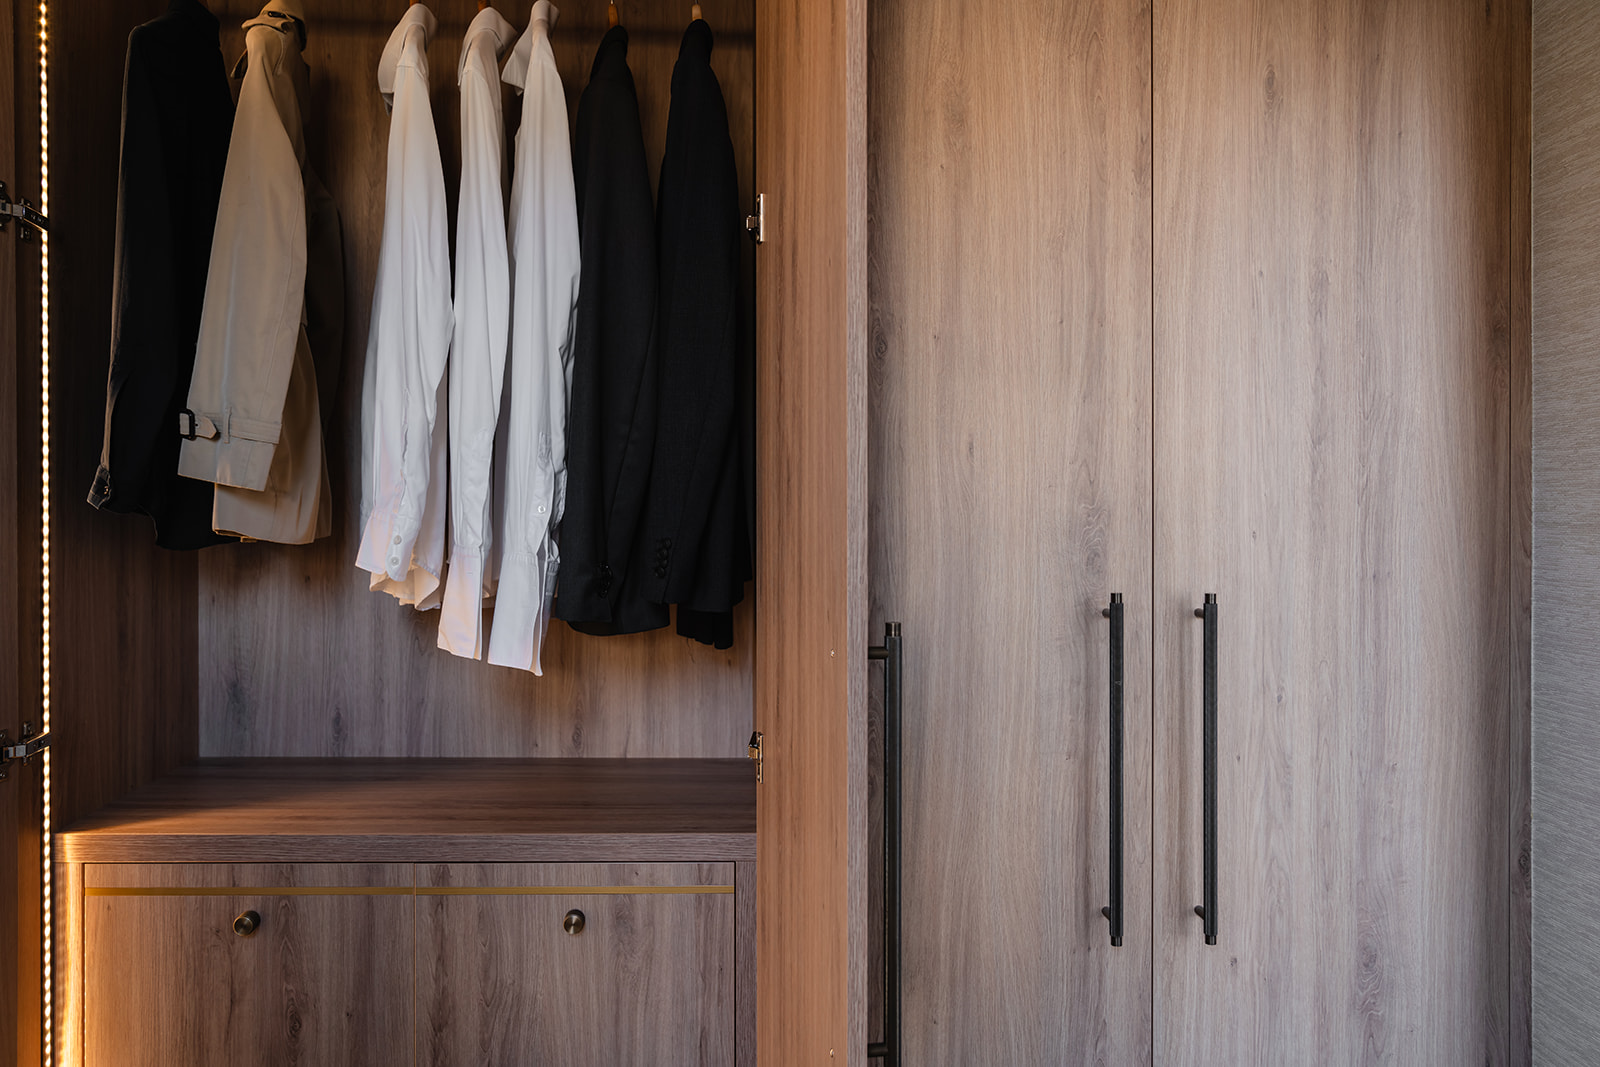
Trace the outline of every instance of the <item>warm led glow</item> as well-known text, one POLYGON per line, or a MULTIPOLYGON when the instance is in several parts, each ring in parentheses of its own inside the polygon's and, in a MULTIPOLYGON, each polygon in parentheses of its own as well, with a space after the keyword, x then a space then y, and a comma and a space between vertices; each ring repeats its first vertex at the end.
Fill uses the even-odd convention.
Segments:
MULTIPOLYGON (((41 449, 41 733, 51 729, 50 566, 51 523, 50 506, 49 231, 40 232, 41 449)), ((43 982, 42 1061, 45 1067, 55 1067, 53 988, 53 892, 51 752, 47 747, 42 754, 42 931, 43 982)), ((49 216, 48 0, 39 0, 39 61, 40 213, 49 216)))

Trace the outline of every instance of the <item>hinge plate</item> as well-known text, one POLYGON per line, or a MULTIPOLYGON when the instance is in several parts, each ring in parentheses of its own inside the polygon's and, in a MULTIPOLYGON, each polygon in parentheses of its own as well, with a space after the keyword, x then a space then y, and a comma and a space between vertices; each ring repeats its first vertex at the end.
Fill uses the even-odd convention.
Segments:
POLYGON ((746 229, 754 243, 758 245, 764 243, 765 193, 758 193, 755 198, 755 204, 754 213, 747 216, 745 223, 746 229))
POLYGON ((764 761, 763 747, 764 735, 760 730, 752 733, 747 746, 747 756, 756 763, 756 780, 759 785, 763 781, 764 761))
POLYGON ((20 224, 17 231, 19 240, 31 240, 33 231, 48 232, 49 227, 48 218, 36 210, 31 202, 25 198, 15 201, 10 198, 5 182, 0 182, 0 231, 4 230, 12 218, 16 218, 20 224))
POLYGON ((32 723, 26 723, 23 727, 21 741, 11 745, 8 733, 0 729, 0 781, 7 777, 9 765, 13 760, 20 760, 26 763, 42 751, 50 747, 52 735, 47 731, 36 736, 32 735, 32 723))

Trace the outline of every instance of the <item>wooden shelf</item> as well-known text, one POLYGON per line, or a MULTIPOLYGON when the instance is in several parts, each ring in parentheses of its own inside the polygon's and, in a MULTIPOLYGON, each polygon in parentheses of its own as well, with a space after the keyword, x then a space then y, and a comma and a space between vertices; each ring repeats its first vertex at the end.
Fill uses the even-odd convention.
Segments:
POLYGON ((64 862, 466 862, 747 861, 755 858, 755 789, 753 769, 746 760, 630 759, 228 759, 198 761, 132 792, 56 835, 57 858, 64 862))

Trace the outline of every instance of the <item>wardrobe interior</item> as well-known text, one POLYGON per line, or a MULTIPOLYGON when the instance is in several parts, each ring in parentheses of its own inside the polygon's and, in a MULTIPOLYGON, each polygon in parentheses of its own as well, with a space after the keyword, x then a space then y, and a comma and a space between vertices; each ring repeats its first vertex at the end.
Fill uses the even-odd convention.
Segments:
MULTIPOLYGON (((549 629, 543 677, 453 656, 435 646, 438 612, 417 612, 369 589, 358 567, 361 374, 383 216, 388 117, 375 79, 380 53, 406 7, 402 0, 308 3, 306 59, 312 77, 306 136, 313 165, 337 201, 343 220, 346 321, 343 367, 327 444, 335 507, 332 537, 307 545, 239 544, 185 554, 155 548, 148 518, 99 513, 82 502, 97 462, 104 409, 123 59, 129 30, 164 11, 162 0, 109 4, 67 0, 53 10, 50 60, 52 252, 52 461, 54 702, 74 720, 58 745, 55 825, 62 826, 173 766, 200 757, 743 757, 752 719, 753 595, 737 607, 733 648, 721 652, 664 630, 628 637, 589 638, 556 623, 549 629)), ((618 7, 636 87, 654 190, 665 137, 673 67, 690 14, 688 0, 625 0, 618 7)), ((716 38, 712 61, 727 103, 743 203, 749 203, 753 168, 754 5, 748 0, 701 5, 716 38)), ((470 0, 430 4, 440 26, 429 47, 431 102, 445 172, 453 241, 460 150, 457 63, 462 36, 478 7, 470 0)), ((608 19, 603 0, 562 3, 552 42, 572 120, 608 19)), ((256 0, 213 0, 225 64, 243 51, 242 23, 258 12, 256 0)), ((496 7, 522 32, 533 0, 499 0, 496 7)), ((520 115, 520 97, 503 85, 508 152, 520 115)), ((753 252, 744 251, 745 304, 752 293, 753 252)))

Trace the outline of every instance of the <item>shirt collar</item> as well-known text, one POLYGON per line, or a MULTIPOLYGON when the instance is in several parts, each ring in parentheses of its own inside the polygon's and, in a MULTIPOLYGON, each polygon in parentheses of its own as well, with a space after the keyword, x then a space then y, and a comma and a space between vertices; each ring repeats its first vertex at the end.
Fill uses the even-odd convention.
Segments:
POLYGON ((533 7, 527 28, 514 47, 502 73, 503 80, 520 90, 525 88, 529 69, 533 61, 534 50, 539 40, 547 40, 559 17, 559 10, 548 0, 538 0, 533 7))
POLYGON ((515 35, 515 28, 492 6, 477 13, 468 27, 462 43, 458 65, 458 82, 464 73, 475 40, 481 35, 489 35, 492 39, 493 51, 497 61, 504 55, 507 46, 515 35))
POLYGON ((378 83, 387 107, 392 107, 393 96, 399 64, 403 54, 405 38, 412 26, 420 26, 424 35, 424 48, 437 29, 437 19, 426 4, 416 3, 410 5, 390 36, 381 55, 378 71, 378 83))

